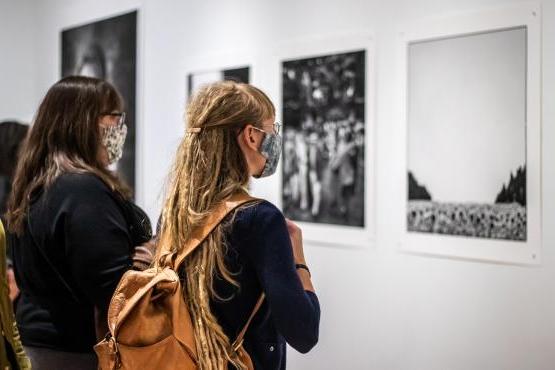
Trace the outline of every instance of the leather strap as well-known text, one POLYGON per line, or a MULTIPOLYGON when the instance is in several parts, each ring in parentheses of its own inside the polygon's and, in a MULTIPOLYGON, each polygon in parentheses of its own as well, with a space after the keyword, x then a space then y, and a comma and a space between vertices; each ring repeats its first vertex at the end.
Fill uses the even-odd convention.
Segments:
POLYGON ((265 294, 263 293, 262 293, 259 298, 249 318, 241 331, 238 335, 232 346, 235 351, 237 351, 240 346, 242 345, 244 338, 245 335, 253 319, 261 307, 263 303, 265 298, 265 294))
POLYGON ((215 208, 209 215, 203 224, 204 225, 193 230, 191 237, 185 244, 180 253, 174 255, 172 264, 175 271, 179 271, 180 266, 188 255, 195 250, 224 219, 227 215, 240 206, 259 199, 252 197, 245 192, 240 192, 231 196, 228 200, 218 204, 215 208))
MULTIPOLYGON (((229 214, 241 205, 251 202, 259 200, 258 198, 253 198, 245 192, 239 192, 231 196, 228 200, 217 205, 207 218, 202 227, 193 230, 191 237, 185 244, 181 252, 173 256, 173 270, 178 271, 185 258, 196 249, 225 218, 229 214)), ((234 350, 237 350, 242 344, 245 335, 254 317, 261 307, 265 298, 264 292, 262 293, 257 302, 249 318, 233 344, 234 350)))

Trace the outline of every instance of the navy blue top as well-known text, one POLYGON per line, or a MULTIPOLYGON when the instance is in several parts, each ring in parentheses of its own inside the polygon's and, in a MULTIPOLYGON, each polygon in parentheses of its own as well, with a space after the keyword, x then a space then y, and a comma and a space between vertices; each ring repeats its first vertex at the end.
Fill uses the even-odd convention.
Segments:
POLYGON ((307 353, 318 342, 320 311, 318 298, 313 292, 305 291, 296 270, 291 243, 284 216, 276 207, 267 201, 256 204, 244 207, 237 212, 233 224, 228 227, 225 236, 227 242, 226 265, 230 271, 237 274, 235 278, 241 287, 236 287, 222 279, 216 279, 215 290, 221 298, 232 298, 225 301, 212 301, 212 310, 226 334, 233 341, 245 324, 262 292, 266 293, 266 300, 251 324, 245 336, 244 346, 252 359, 256 370, 286 369, 286 343, 301 353, 307 353))

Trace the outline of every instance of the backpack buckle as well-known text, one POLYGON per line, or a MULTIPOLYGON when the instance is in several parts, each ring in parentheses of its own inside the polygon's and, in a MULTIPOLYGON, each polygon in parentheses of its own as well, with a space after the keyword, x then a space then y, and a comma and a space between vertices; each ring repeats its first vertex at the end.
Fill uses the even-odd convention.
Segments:
POLYGON ((113 347, 114 361, 114 369, 120 369, 122 365, 117 341, 116 340, 109 332, 106 338, 111 344, 112 349, 113 347))
POLYGON ((243 345, 243 341, 245 340, 241 339, 240 341, 237 341, 233 343, 232 348, 234 352, 238 352, 239 348, 243 345))

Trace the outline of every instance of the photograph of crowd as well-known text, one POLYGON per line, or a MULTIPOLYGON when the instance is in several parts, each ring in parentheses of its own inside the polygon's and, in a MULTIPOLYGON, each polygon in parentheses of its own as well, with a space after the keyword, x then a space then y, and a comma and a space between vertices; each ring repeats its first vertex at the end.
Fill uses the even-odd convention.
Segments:
POLYGON ((527 241, 526 132, 526 27, 480 33, 429 41, 416 42, 409 45, 408 154, 408 193, 407 226, 409 232, 432 233, 470 237, 519 241, 527 241), (503 68, 498 64, 503 61, 503 68))
POLYGON ((210 71, 199 72, 195 73, 190 73, 187 78, 188 86, 187 85, 188 96, 191 96, 197 89, 203 85, 208 84, 213 82, 229 80, 246 83, 250 83, 250 68, 246 66, 244 67, 234 68, 210 71))
POLYGON ((299 221, 359 227, 365 227, 365 86, 366 51, 362 50, 353 52, 284 61, 282 65, 283 121, 284 131, 282 193, 283 209, 286 217, 299 221))
POLYGON ((135 148, 136 126, 136 59, 137 11, 62 31, 61 38, 62 43, 61 58, 62 62, 61 71, 62 77, 73 75, 80 75, 105 79, 114 85, 122 95, 125 103, 126 123, 128 130, 122 157, 113 167, 131 188, 135 189, 135 148))

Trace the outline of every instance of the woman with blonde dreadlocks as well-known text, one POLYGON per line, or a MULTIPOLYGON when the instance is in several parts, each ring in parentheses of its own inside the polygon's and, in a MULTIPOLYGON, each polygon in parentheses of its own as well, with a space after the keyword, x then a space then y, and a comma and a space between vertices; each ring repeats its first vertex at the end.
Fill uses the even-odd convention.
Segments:
MULTIPOLYGON (((262 293, 266 295, 261 307, 254 317, 244 338, 243 346, 249 354, 256 370, 286 369, 286 343, 301 353, 307 353, 318 341, 320 309, 304 256, 301 230, 269 202, 261 200, 241 207, 216 228, 196 250, 186 257, 181 273, 194 326, 200 368, 212 370, 245 368, 245 364, 232 353, 232 343, 243 327, 262 293)), ((274 123, 275 109, 269 98, 261 91, 251 85, 226 81, 206 86, 193 97, 187 109, 188 130, 178 150, 161 221, 161 240, 169 241, 175 252, 179 252, 193 229, 202 225, 215 205, 246 189, 251 177, 265 177, 274 173, 280 157, 281 143, 278 124, 274 123)))

